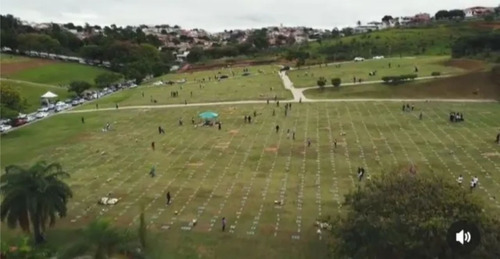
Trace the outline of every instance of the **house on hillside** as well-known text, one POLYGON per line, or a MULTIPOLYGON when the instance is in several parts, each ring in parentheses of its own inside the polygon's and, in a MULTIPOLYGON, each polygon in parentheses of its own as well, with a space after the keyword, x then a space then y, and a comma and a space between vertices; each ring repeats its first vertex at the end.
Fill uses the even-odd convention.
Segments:
POLYGON ((426 13, 418 13, 420 14, 416 14, 411 20, 411 23, 416 24, 422 24, 429 23, 431 21, 431 17, 430 14, 426 13))
POLYGON ((185 52, 175 54, 176 60, 178 62, 182 63, 186 61, 187 57, 188 56, 190 52, 188 51, 183 51, 185 52))
POLYGON ((369 32, 378 30, 378 26, 372 25, 361 25, 354 28, 353 29, 353 33, 356 34, 368 33, 369 32))
POLYGON ((465 17, 468 18, 480 17, 494 13, 494 8, 485 7, 481 7, 477 6, 478 7, 473 7, 463 10, 465 14, 465 17))

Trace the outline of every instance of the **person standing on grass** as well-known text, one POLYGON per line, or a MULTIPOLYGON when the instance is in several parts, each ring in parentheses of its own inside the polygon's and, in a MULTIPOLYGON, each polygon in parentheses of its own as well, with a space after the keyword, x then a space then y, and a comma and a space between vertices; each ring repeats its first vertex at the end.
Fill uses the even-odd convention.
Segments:
POLYGON ((419 120, 422 120, 423 118, 423 114, 421 111, 419 115, 419 120))
POLYGON ((193 92, 191 90, 190 94, 191 98, 193 96, 193 92))
POLYGON ((500 144, 500 133, 498 133, 496 137, 496 143, 499 144, 500 144))
POLYGON ((244 119, 245 123, 247 123, 248 122, 248 118, 245 114, 244 119))
POLYGON ((292 132, 292 139, 295 140, 296 139, 295 136, 296 133, 294 129, 292 132))
POLYGON ((184 125, 183 124, 182 118, 179 118, 179 122, 178 120, 179 126, 180 126, 184 125))
POLYGON ((309 137, 307 140, 307 146, 310 147, 311 145, 311 140, 309 137))
POLYGON ((115 105, 116 109, 120 108, 119 107, 117 102, 115 105))
POLYGON ((221 122, 219 122, 218 125, 218 130, 221 130, 221 122))
POLYGON ((275 110, 276 109, 273 109, 272 116, 275 116, 275 112, 276 114, 275 110))
POLYGON ((158 128, 158 133, 161 134, 162 133, 162 129, 160 125, 158 128))
POLYGON ((155 177, 156 173, 155 175, 156 170, 156 166, 154 164, 151 169, 149 174, 150 174, 151 177, 155 177))
POLYGON ((193 126, 195 123, 194 117, 193 116, 191 121, 192 123, 193 126))
POLYGON ((278 133, 280 128, 279 124, 278 126, 277 124, 275 128, 276 129, 276 133, 278 133))
POLYGON ((99 109, 98 103, 96 103, 96 109, 99 109))
POLYGON ((142 97, 144 97, 144 91, 142 91, 142 97))
POLYGON ((279 106, 279 101, 276 102, 277 106, 278 108, 279 106))
POLYGON ((81 120, 82 124, 86 123, 85 122, 85 120, 83 116, 82 115, 81 120))
POLYGON ((248 122, 250 125, 252 118, 249 114, 248 118, 248 122))
POLYGON ((226 227, 226 222, 227 224, 226 219, 225 217, 224 217, 222 217, 222 232, 224 232, 226 227))
POLYGON ((253 114, 255 118, 256 116, 257 118, 257 112, 254 110, 253 114))
POLYGON ((335 138, 334 143, 334 148, 337 148, 337 140, 335 138))
POLYGON ((167 205, 170 205, 171 200, 171 196, 169 190, 166 195, 167 205))
POLYGON ((154 140, 151 144, 151 147, 154 152, 155 150, 155 144, 154 140))

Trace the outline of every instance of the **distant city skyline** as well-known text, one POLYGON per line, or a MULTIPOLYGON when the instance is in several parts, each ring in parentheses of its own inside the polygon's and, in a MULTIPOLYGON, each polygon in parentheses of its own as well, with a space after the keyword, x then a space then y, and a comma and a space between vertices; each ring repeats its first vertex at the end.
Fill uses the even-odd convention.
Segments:
POLYGON ((303 26, 330 30, 337 27, 355 26, 358 20, 365 24, 372 21, 380 21, 384 15, 401 16, 410 16, 421 12, 433 15, 440 9, 463 9, 475 6, 483 6, 492 7, 500 5, 498 0, 447 0, 433 1, 429 0, 413 1, 385 0, 374 1, 360 0, 341 1, 313 0, 306 1, 296 0, 241 0, 237 2, 229 0, 202 1, 198 0, 173 0, 169 1, 153 0, 143 0, 139 2, 131 0, 108 0, 104 1, 96 0, 77 1, 69 0, 51 0, 50 3, 38 0, 2 1, 2 14, 11 14, 26 21, 40 23, 45 22, 66 23, 71 22, 77 25, 88 23, 92 25, 108 26, 112 24, 119 26, 136 26, 141 24, 152 25, 168 24, 172 26, 177 25, 187 29, 199 28, 212 32, 218 32, 226 30, 259 28, 282 25, 288 27, 303 26))

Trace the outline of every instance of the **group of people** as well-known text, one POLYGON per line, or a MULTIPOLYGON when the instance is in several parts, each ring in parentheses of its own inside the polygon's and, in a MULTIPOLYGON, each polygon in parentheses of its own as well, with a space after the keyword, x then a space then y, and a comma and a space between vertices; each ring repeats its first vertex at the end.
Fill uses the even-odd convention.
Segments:
POLYGON ((250 124, 252 120, 252 116, 250 115, 246 116, 248 115, 245 115, 244 118, 245 123, 249 123, 250 124))
POLYGON ((451 122, 462 122, 464 121, 464 117, 462 113, 459 113, 451 112, 449 116, 450 123, 451 122))
POLYGON ((174 98, 179 96, 179 95, 178 91, 171 91, 170 95, 171 93, 171 97, 175 97, 174 98))
MULTIPOLYGON (((478 177, 474 176, 474 178, 473 176, 470 182, 470 189, 471 191, 477 187, 479 183, 479 181, 478 177)), ((463 177, 461 174, 457 179, 457 183, 461 186, 463 182, 463 177)))
POLYGON ((414 105, 407 104, 403 104, 402 107, 402 111, 407 112, 413 111, 414 109, 414 105))

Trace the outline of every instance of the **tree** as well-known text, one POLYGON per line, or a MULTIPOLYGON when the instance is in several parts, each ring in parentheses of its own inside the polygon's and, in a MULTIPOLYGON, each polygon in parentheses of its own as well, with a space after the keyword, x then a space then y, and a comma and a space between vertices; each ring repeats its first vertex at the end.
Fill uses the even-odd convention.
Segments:
POLYGON ((13 165, 5 167, 5 174, 0 177, 1 181, 1 191, 3 198, 1 205, 1 221, 7 221, 8 227, 15 228, 18 224, 24 232, 29 232, 32 227, 35 243, 39 244, 44 241, 44 234, 47 224, 52 227, 56 221, 56 216, 65 217, 67 212, 67 202, 73 196, 70 187, 61 179, 69 177, 68 173, 64 172, 60 164, 56 163, 48 164, 43 160, 28 168, 13 165))
POLYGON ((338 28, 336 26, 333 30, 332 28, 331 34, 333 38, 337 38, 340 37, 340 32, 338 28))
POLYGON ((17 117, 19 112, 21 112, 26 106, 26 100, 20 96, 19 92, 6 85, 1 85, 0 90, 0 118, 12 119, 17 117))
POLYGON ((332 85, 336 87, 339 87, 341 84, 341 79, 339 78, 333 78, 331 81, 332 85))
POLYGON ((349 36, 353 35, 353 28, 349 27, 345 27, 347 28, 343 28, 341 32, 345 35, 343 36, 349 36))
POLYGON ((296 67, 299 68, 304 65, 305 65, 305 58, 304 58, 301 57, 297 59, 296 63, 296 67))
POLYGON ((448 14, 449 14, 449 19, 464 19, 465 17, 465 12, 463 10, 457 9, 453 9, 455 10, 450 10, 448 14))
POLYGON ((91 84, 85 81, 72 81, 69 86, 68 90, 69 92, 73 92, 79 96, 86 90, 90 89, 91 88, 91 84))
POLYGON ((83 58, 91 60, 103 60, 104 58, 104 51, 102 47, 97 45, 85 45, 87 46, 83 46, 80 50, 80 54, 83 58))
POLYGON ((388 23, 389 22, 394 19, 393 18, 391 15, 386 15, 382 18, 382 22, 388 23))
POLYGON ((327 81, 326 80, 324 77, 320 77, 317 81, 317 84, 321 90, 323 90, 325 86, 327 81))
POLYGON ((482 232, 481 243, 469 258, 497 258, 500 254, 500 235, 500 222, 483 212, 484 206, 478 198, 465 188, 459 186, 456 182, 427 173, 411 174, 407 171, 401 172, 390 173, 374 177, 346 195, 344 204, 345 214, 334 219, 332 225, 332 251, 336 258, 458 258, 452 252, 446 240, 446 234, 449 227, 453 222, 464 220, 475 223, 482 232))
POLYGON ((192 48, 187 56, 187 61, 190 63, 195 63, 200 61, 203 57, 204 53, 203 49, 199 48, 192 48))
POLYGON ((247 40, 248 43, 252 44, 255 48, 260 49, 268 48, 269 44, 267 36, 267 29, 263 28, 264 29, 258 29, 251 33, 247 40))
POLYGON ((18 46, 21 51, 37 51, 55 53, 60 49, 60 43, 56 40, 49 36, 44 34, 29 33, 27 34, 22 34, 18 35, 17 40, 19 46, 18 46))
POLYGON ((104 88, 109 86, 112 84, 116 83, 122 79, 122 75, 121 75, 117 73, 113 73, 105 72, 107 73, 102 73, 96 76, 96 77, 94 80, 96 86, 100 88, 104 88))
POLYGON ((358 20, 357 22, 357 26, 361 26, 362 22, 361 24, 361 21, 358 20))
POLYGON ((80 240, 68 248, 63 253, 63 258, 74 258, 78 256, 91 255, 97 259, 113 258, 113 256, 120 255, 132 254, 134 250, 139 247, 132 233, 114 228, 109 221, 103 220, 97 220, 92 222, 85 228, 80 236, 80 240))
POLYGON ((448 11, 446 10, 442 10, 438 11, 435 15, 435 19, 437 20, 448 19, 450 18, 450 15, 448 11))

